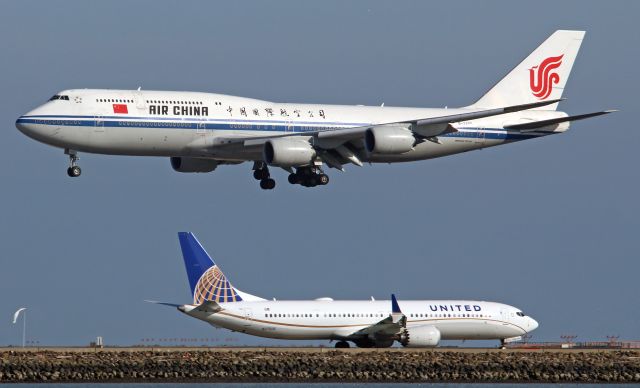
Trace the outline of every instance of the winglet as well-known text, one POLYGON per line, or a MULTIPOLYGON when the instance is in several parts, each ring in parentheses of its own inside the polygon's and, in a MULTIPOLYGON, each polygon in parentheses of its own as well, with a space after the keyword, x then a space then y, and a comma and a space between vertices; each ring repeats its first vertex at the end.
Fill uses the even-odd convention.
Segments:
POLYGON ((391 294, 392 309, 392 313, 402 313, 400 309, 399 305, 395 296, 395 294, 391 294))

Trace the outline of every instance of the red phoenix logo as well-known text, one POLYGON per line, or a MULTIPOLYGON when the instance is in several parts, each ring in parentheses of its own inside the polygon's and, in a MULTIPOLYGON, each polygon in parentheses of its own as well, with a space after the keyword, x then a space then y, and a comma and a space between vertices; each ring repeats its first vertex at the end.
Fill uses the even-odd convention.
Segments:
POLYGON ((555 57, 550 57, 543 60, 540 64, 529 69, 530 81, 530 87, 533 95, 542 100, 546 99, 551 93, 553 84, 557 84, 560 80, 560 76, 556 72, 552 72, 552 70, 557 69, 562 63, 563 55, 555 57))

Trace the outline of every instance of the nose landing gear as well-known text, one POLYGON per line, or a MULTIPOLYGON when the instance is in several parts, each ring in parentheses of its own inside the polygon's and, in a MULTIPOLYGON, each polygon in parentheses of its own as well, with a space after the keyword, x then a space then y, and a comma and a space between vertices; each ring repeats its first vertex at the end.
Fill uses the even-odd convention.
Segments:
POLYGON ((67 173, 69 177, 79 177, 81 174, 81 168, 76 164, 79 159, 76 152, 74 151, 69 150, 65 150, 65 152, 69 157, 69 166, 67 170, 67 173))

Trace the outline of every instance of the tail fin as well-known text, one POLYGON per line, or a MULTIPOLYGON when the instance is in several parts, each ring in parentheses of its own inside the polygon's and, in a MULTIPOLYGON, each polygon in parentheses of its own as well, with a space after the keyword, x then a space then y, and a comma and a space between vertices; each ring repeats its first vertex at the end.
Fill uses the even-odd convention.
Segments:
MULTIPOLYGON (((491 108, 510 105, 523 104, 552 99, 560 99, 583 39, 585 32, 581 31, 558 30, 554 33, 473 105, 474 107, 491 108)), ((537 109, 552 110, 557 109, 557 103, 537 109)))
POLYGON ((222 303, 235 302, 246 300, 261 300, 263 299, 242 292, 233 287, 221 270, 207 253, 193 234, 189 232, 178 232, 182 252, 193 298, 193 303, 199 305, 206 301, 213 301, 222 303))

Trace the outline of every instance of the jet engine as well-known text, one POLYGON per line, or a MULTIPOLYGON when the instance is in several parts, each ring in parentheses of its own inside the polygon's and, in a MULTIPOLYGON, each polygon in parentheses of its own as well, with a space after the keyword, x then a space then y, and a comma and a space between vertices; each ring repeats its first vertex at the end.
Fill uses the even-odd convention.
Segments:
POLYGON ((268 140, 265 144, 263 150, 263 157, 265 162, 270 165, 274 165, 284 167, 303 166, 311 164, 316 156, 315 151, 308 141, 302 139, 286 137, 288 138, 279 138, 268 140))
POLYGON ((197 173, 210 172, 216 169, 219 163, 218 161, 209 159, 192 158, 178 157, 171 157, 170 162, 173 169, 178 172, 187 173, 197 173))
POLYGON ((378 154, 401 154, 410 151, 414 147, 416 140, 413 134, 409 129, 401 127, 385 126, 378 126, 366 130, 365 135, 365 148, 369 153, 378 154))
POLYGON ((425 325, 421 326, 418 326, 406 328, 400 336, 399 342, 405 347, 434 347, 438 345, 441 335, 440 331, 435 327, 431 325, 425 325))

